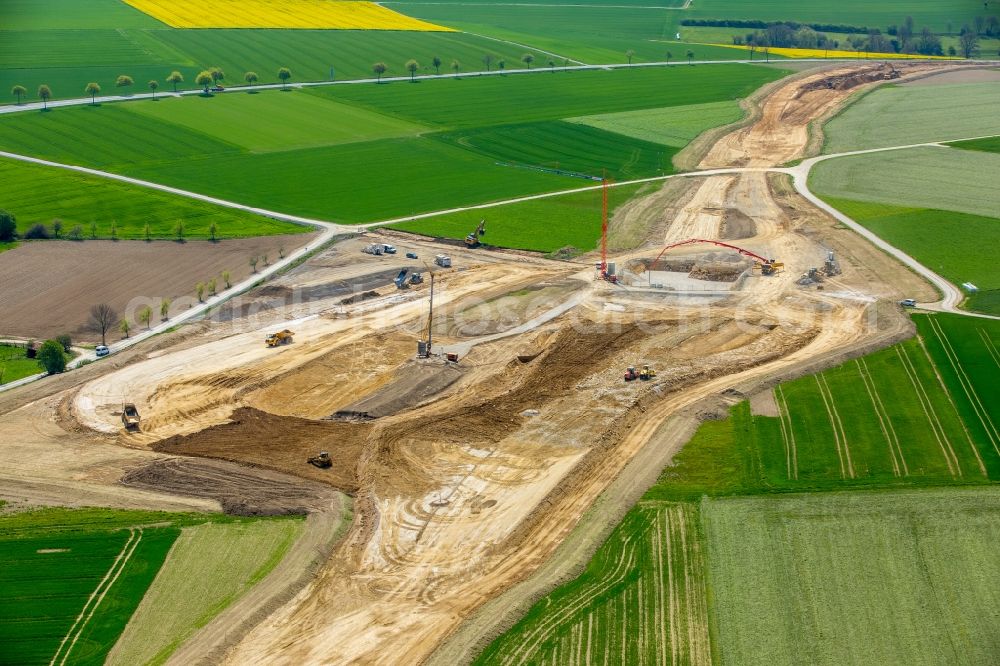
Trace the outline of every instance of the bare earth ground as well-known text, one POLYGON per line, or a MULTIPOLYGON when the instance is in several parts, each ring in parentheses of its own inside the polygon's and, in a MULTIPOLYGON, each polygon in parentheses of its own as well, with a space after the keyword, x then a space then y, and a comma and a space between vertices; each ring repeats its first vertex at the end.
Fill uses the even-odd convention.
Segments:
MULTIPOLYGON (((62 395, 27 386, 31 401, 0 397, 0 404, 21 407, 0 417, 0 443, 11 468, 0 473, 0 493, 14 495, 68 486, 80 499, 110 494, 123 505, 173 501, 215 508, 239 495, 230 490, 210 495, 201 487, 220 484, 217 465, 232 465, 234 480, 262 478, 253 511, 299 504, 320 513, 324 494, 340 487, 354 492, 355 522, 309 582, 288 580, 281 606, 260 602, 252 613, 218 619, 210 636, 190 640, 173 659, 178 664, 206 654, 229 663, 418 663, 431 657, 449 665, 466 659, 559 576, 571 575, 705 415, 717 415, 725 403, 794 376, 911 335, 912 326, 891 301, 922 287, 912 274, 808 206, 783 181, 759 172, 699 178, 688 191, 630 207, 660 245, 689 237, 720 238, 725 224, 739 224, 740 245, 786 262, 787 271, 774 277, 751 276, 741 289, 711 304, 594 281, 592 263, 567 264, 511 252, 451 250, 456 266, 435 275, 436 343, 463 347, 457 376, 439 385, 411 379, 437 376, 444 361, 415 362, 411 357, 426 321, 428 284, 398 292, 387 277, 404 259, 361 256, 362 238, 340 244, 249 296, 242 304, 162 346, 153 342, 129 364, 80 371, 87 381, 54 380, 62 395), (516 313, 560 313, 508 337, 483 336, 455 322, 461 312, 481 313, 509 293, 516 313), (796 278, 833 248, 845 271, 820 289, 795 286, 796 278), (143 417, 141 433, 122 433, 118 419, 125 398, 136 403, 143 417), (654 382, 622 383, 624 366, 651 363, 660 373, 654 382), (261 338, 277 326, 295 331, 293 344, 269 350, 261 338), (334 412, 375 405, 375 420, 325 421, 334 412), (334 469, 318 471, 303 460, 323 447, 334 457, 334 469), (157 449, 221 459, 193 469, 157 449), (524 303, 523 291, 541 284, 563 286, 546 292, 548 303, 524 303), (574 529, 600 496, 596 522, 574 529), (578 551, 551 558, 570 535, 578 551), (67 466, 49 464, 62 455, 80 456, 67 466), (195 496, 180 500, 164 493, 173 489, 195 496)), ((873 71, 870 65, 859 64, 794 78, 765 98, 757 121, 720 139, 705 158, 705 164, 769 166, 802 157, 810 144, 809 124, 847 99, 851 91, 813 87, 830 77, 873 71)), ((405 240, 426 257, 442 250, 426 240, 405 240)), ((615 258, 649 257, 652 247, 615 258)))
POLYGON ((165 297, 174 300, 174 313, 196 301, 195 284, 216 277, 220 289, 223 285, 220 275, 223 270, 230 270, 234 284, 251 274, 250 257, 266 254, 277 258, 280 247, 290 250, 309 243, 313 234, 223 240, 219 242, 195 241, 180 243, 168 241, 41 241, 24 243, 15 250, 0 254, 0 324, 0 334, 22 337, 46 338, 69 332, 76 340, 99 341, 101 337, 83 329, 92 305, 105 301, 123 314, 149 304, 158 318, 161 299, 165 297))

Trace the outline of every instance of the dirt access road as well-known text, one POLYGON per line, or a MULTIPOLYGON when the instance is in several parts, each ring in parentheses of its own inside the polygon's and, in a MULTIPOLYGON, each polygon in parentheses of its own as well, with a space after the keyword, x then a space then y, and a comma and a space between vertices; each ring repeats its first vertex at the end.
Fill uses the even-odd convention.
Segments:
MULTIPOLYGON (((821 292, 795 288, 798 273, 821 262, 826 247, 800 231, 806 224, 828 224, 828 220, 790 193, 775 194, 775 184, 763 173, 706 178, 684 214, 667 224, 664 241, 692 236, 719 237, 725 209, 736 209, 754 222, 754 233, 742 243, 785 261, 788 271, 774 279, 754 278, 744 291, 716 306, 701 308, 651 301, 602 284, 593 286, 577 308, 539 329, 476 346, 464 362, 470 370, 459 383, 428 404, 376 422, 369 430, 358 466, 357 522, 314 583, 267 620, 230 652, 227 663, 414 663, 426 659, 477 607, 532 573, 547 559, 594 500, 638 451, 657 444, 660 425, 671 415, 734 386, 751 386, 907 335, 908 323, 893 309, 874 322, 870 316, 876 298, 894 298, 908 271, 888 263, 874 275, 854 260, 849 238, 837 241, 846 273, 821 292), (643 361, 655 363, 661 379, 652 385, 622 385, 621 367, 643 361), (523 363, 515 359, 525 349, 541 350, 534 359, 523 363)), ((806 154, 809 122, 839 105, 854 91, 809 86, 825 78, 873 69, 862 65, 795 79, 765 100, 760 122, 725 137, 705 160, 713 166, 743 166, 752 157, 755 166, 774 166, 806 154)))

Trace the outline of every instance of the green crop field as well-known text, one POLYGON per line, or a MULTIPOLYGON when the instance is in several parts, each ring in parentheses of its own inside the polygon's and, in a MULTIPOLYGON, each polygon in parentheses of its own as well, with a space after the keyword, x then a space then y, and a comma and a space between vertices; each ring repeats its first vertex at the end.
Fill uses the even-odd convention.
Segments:
POLYGON ((996 657, 996 618, 1000 612, 1000 556, 994 546, 1000 538, 1000 493, 997 488, 907 491, 894 493, 835 493, 783 498, 709 499, 701 507, 707 543, 714 651, 721 663, 747 665, 800 664, 804 657, 811 664, 992 664, 996 657))
MULTIPOLYGON (((265 208, 345 222, 365 222, 578 187, 587 181, 510 164, 561 168, 598 174, 605 169, 617 180, 670 172, 673 149, 578 124, 552 122, 588 111, 610 112, 735 100, 783 73, 763 67, 735 65, 606 72, 579 72, 336 87, 305 92, 224 95, 64 109, 0 118, 0 146, 12 151, 101 168, 265 208), (353 126, 376 135, 397 133, 405 135, 344 144, 353 126), (419 125, 443 131, 413 136, 419 125), (288 126, 288 150, 281 150, 282 128, 288 126), (315 147, 295 148, 311 140, 315 147), (517 128, 494 129, 515 122, 517 128)), ((576 243, 575 238, 552 238, 555 248, 576 243)))
POLYGON ((1000 153, 1000 136, 950 143, 951 147, 967 150, 981 151, 995 153, 1000 153))
POLYGON ((302 520, 267 520, 241 523, 205 524, 184 528, 166 561, 105 663, 126 665, 164 662, 181 643, 266 576, 283 557, 304 527, 302 520))
POLYGON ((982 291, 970 299, 969 308, 1000 315, 1000 303, 995 303, 985 309, 979 303, 985 292, 1000 290, 1000 276, 989 254, 980 251, 984 240, 995 237, 1000 227, 1000 219, 932 209, 910 208, 824 196, 825 201, 895 246, 903 249, 914 258, 957 285, 970 281, 982 291))
POLYGON ((25 347, 6 344, 0 344, 0 384, 7 383, 42 372, 44 367, 35 359, 27 359, 25 347))
POLYGON ((583 174, 599 178, 605 173, 617 179, 627 180, 673 173, 672 160, 675 149, 580 124, 557 121, 544 121, 514 125, 493 126, 480 129, 441 133, 437 138, 454 145, 476 152, 505 164, 527 165, 583 174))
POLYGON ((825 139, 824 152, 828 154, 856 150, 929 142, 938 142, 1000 134, 1000 119, 995 112, 996 104, 1000 91, 1000 82, 983 83, 923 85, 918 82, 914 84, 882 86, 850 105, 824 126, 825 139))
POLYGON ((898 486, 982 483, 1000 480, 1000 408, 987 398, 998 391, 1000 322, 953 315, 915 315, 919 337, 820 373, 779 385, 774 393, 780 417, 752 415, 746 402, 733 408, 730 420, 705 423, 692 441, 662 475, 658 499, 696 499, 703 494, 749 494, 768 491, 827 490, 861 486, 898 486))
MULTIPOLYGON (((224 532, 240 543, 240 533, 283 534, 281 539, 258 538, 252 557, 241 556, 258 564, 245 582, 256 582, 278 561, 301 528, 301 519, 240 519, 227 516, 96 509, 65 509, 51 508, 0 516, 0 593, 6 602, 0 609, 0 662, 24 664, 46 664, 50 663, 101 664, 132 617, 183 529, 205 529, 207 533, 224 532), (210 520, 221 525, 202 525, 210 520)), ((237 567, 228 550, 218 544, 202 559, 205 569, 237 567), (233 561, 219 566, 214 557, 225 561, 227 556, 233 561)), ((235 598, 215 595, 213 608, 203 608, 198 618, 206 622, 235 598)), ((189 597, 196 599, 207 590, 225 589, 225 583, 189 577, 190 582, 198 581, 199 589, 190 591, 189 597)))
POLYGON ((185 239, 209 239, 211 225, 216 224, 216 238, 229 238, 310 232, 312 228, 280 221, 92 176, 0 158, 0 198, 17 219, 19 233, 23 233, 34 224, 45 224, 50 230, 53 219, 62 220, 64 238, 77 226, 81 227, 82 238, 111 238, 113 224, 118 239, 144 239, 148 223, 150 238, 176 238, 177 220, 183 220, 185 239))
POLYGON ((568 118, 568 122, 578 123, 642 140, 673 147, 682 148, 705 130, 737 121, 745 115, 736 100, 699 104, 584 116, 568 118))
POLYGON ((610 71, 560 72, 549 75, 521 75, 422 82, 418 84, 398 83, 381 86, 356 85, 313 89, 310 93, 359 104, 380 112, 440 128, 467 128, 569 118, 577 116, 735 100, 746 96, 765 83, 775 80, 788 73, 762 66, 738 64, 648 68, 610 71))
POLYGON ((44 510, 0 519, 0 592, 5 600, 0 625, 0 654, 8 655, 7 663, 47 663, 69 657, 72 663, 100 663, 125 625, 163 561, 178 532, 174 526, 136 527, 132 525, 149 525, 162 515, 123 511, 119 516, 95 517, 95 511, 44 510))
POLYGON ((637 664, 642 663, 710 663, 704 553, 697 504, 641 501, 616 528, 579 577, 543 598, 508 632, 492 643, 478 658, 475 664, 552 664, 571 665, 597 663, 637 664))
MULTIPOLYGON (((602 3, 591 6, 561 6, 557 4, 512 7, 493 3, 424 3, 390 2, 385 5, 406 14, 465 31, 533 46, 554 53, 555 64, 562 64, 564 58, 591 64, 626 63, 626 52, 634 51, 633 62, 663 62, 669 50, 674 61, 683 61, 688 49, 694 50, 696 60, 731 60, 747 58, 738 50, 675 41, 679 20, 687 15, 686 11, 662 9, 664 5, 642 6, 638 3, 602 3)), ((536 66, 545 64, 550 56, 536 58, 536 66)))
MULTIPOLYGON (((486 243, 498 246, 546 252, 552 252, 568 247, 584 252, 595 249, 600 240, 602 195, 599 188, 586 192, 569 194, 482 209, 459 212, 393 225, 397 229, 434 237, 462 239, 483 219, 487 220, 487 235, 483 239, 486 243)), ((609 214, 629 199, 643 186, 631 185, 609 188, 609 214)), ((579 181, 584 187, 587 181, 579 181)))
POLYGON ((373 112, 358 107, 311 95, 296 95, 292 103, 278 92, 261 94, 232 93, 209 99, 170 99, 121 105, 121 109, 155 119, 164 123, 179 125, 253 152, 271 152, 416 135, 426 130, 424 126, 373 112))

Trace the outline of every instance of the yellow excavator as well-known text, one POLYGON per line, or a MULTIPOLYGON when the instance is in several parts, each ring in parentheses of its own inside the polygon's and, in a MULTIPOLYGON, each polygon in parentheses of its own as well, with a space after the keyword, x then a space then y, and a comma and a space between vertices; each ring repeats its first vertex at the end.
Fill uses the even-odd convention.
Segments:
POLYGON ((285 328, 284 330, 268 335, 265 341, 268 347, 275 347, 293 342, 293 332, 285 328))

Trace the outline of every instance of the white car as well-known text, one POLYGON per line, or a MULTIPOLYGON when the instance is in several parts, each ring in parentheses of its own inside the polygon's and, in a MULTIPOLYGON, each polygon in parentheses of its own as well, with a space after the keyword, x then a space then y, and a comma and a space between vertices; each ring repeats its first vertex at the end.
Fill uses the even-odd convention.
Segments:
POLYGON ((915 307, 917 304, 915 300, 916 299, 912 299, 908 298, 900 301, 900 305, 904 306, 905 307, 915 307))
POLYGON ((98 358, 103 357, 109 355, 110 350, 107 346, 103 345, 98 345, 95 349, 95 353, 98 358))

